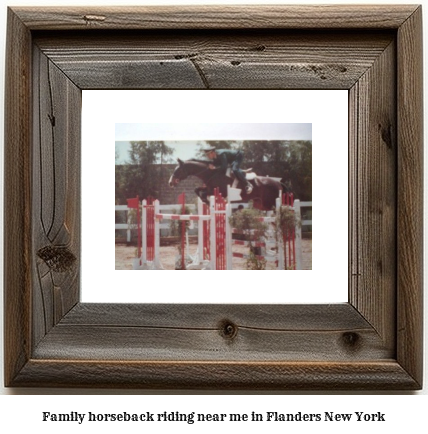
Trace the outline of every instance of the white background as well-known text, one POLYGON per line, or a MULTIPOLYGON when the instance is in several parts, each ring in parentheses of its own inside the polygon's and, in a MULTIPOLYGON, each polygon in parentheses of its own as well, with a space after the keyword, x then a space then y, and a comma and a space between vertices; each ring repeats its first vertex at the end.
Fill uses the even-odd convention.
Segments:
MULTIPOLYGON (((329 394, 320 397, 316 394, 295 394, 285 391, 264 395, 260 392, 254 396, 244 396, 238 393, 207 392, 201 396, 194 396, 191 391, 181 396, 164 396, 164 392, 155 393, 155 396, 145 396, 145 391, 110 391, 63 389, 1 389, 2 371, 0 377, 0 424, 2 431, 26 429, 36 432, 88 432, 94 432, 94 425, 79 426, 74 423, 65 423, 59 426, 41 422, 41 411, 63 412, 77 411, 84 412, 110 412, 177 411, 232 412, 270 411, 319 413, 324 411, 351 412, 355 411, 382 412, 387 415, 387 422, 378 424, 340 423, 316 425, 310 424, 280 424, 259 426, 255 425, 223 425, 211 424, 204 427, 204 432, 235 432, 240 429, 244 429, 248 432, 258 432, 262 429, 267 432, 294 432, 298 430, 303 433, 317 431, 332 433, 337 432, 359 433, 363 430, 370 433, 416 430, 423 432, 426 427, 427 389, 428 375, 425 367, 425 387, 423 391, 407 395, 403 393, 393 393, 388 396, 378 393, 358 394, 359 393, 329 394), (106 396, 93 397, 89 394, 105 394, 106 396), (43 397, 29 396, 36 394, 44 395, 43 397)), ((119 0, 77 0, 70 2, 39 0, 26 1, 8 0, 8 5, 95 5, 120 4, 119 0)), ((157 432, 163 428, 161 424, 151 427, 144 425, 127 426, 111 424, 96 425, 105 432, 116 432, 124 429, 128 432, 157 432)), ((3 6, 0 10, 0 77, 4 78, 4 49, 6 22, 6 2, 2 2, 3 6)), ((200 431, 201 425, 167 425, 167 429, 172 428, 178 432, 200 431)), ((380 3, 389 4, 395 2, 382 0, 364 1, 352 0, 352 3, 380 3)), ((263 1, 235 0, 236 4, 263 3, 263 1)), ((298 1, 301 4, 328 3, 323 0, 298 1)), ((144 1, 127 0, 126 4, 148 4, 144 1)), ((3 123, 0 123, 0 142, 3 147, 3 123)), ((163 4, 175 4, 186 3, 182 0, 177 2, 164 0, 163 4)), ((188 4, 220 2, 207 0, 200 2, 187 1, 188 4)), ((428 46, 425 36, 424 59, 428 58, 426 51, 428 46)), ((428 30, 428 26, 425 9, 424 18, 424 28, 428 30)), ((1 320, 0 325, 0 336, 3 336, 3 324, 1 320)), ((264 4, 282 3, 274 0, 270 0, 264 4)), ((3 88, 0 87, 0 100, 3 101, 3 88)), ((3 105, 0 104, 0 113, 3 120, 3 105)), ((2 255, 3 243, 0 242, 0 258, 2 255)), ((161 2, 153 0, 149 4, 160 4, 161 2)), ((169 391, 168 395, 184 392, 169 391)), ((427 88, 425 84, 425 103, 427 99, 427 88)), ((416 3, 403 0, 397 3, 416 3)), ((428 311, 426 300, 424 312, 428 311)), ((338 0, 329 3, 343 3, 338 0)), ((1 364, 4 357, 0 354, 1 364)), ((2 169, 2 152, 0 157, 2 169)))
MULTIPOLYGON (((168 91, 83 91, 83 192, 82 300, 88 302, 260 303, 334 303, 347 301, 348 281, 347 241, 348 225, 348 186, 347 153, 348 133, 347 116, 348 100, 347 91, 187 91, 168 91), (313 269, 291 272, 230 270, 225 272, 193 273, 177 273, 172 270, 153 273, 131 270, 114 270, 114 230, 114 152, 115 122, 140 122, 143 118, 147 124, 159 122, 187 124, 190 120, 196 124, 211 123, 231 126, 229 139, 237 138, 248 139, 252 138, 289 139, 289 137, 266 136, 274 129, 264 125, 268 123, 312 123, 313 163, 313 241, 313 269), (234 129, 233 123, 259 123, 259 137, 242 137, 242 132, 234 129), (93 264, 99 251, 101 264, 93 264), (228 102, 239 101, 238 106, 228 102)), ((214 128, 207 127, 199 138, 217 139, 214 128)), ((160 131, 157 139, 163 139, 160 131)), ((180 193, 180 186, 175 189, 180 193)))

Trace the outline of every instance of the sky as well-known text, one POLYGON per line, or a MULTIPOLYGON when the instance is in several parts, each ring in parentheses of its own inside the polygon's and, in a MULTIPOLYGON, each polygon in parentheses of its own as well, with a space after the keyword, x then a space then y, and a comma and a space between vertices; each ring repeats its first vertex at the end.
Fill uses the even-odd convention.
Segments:
POLYGON ((128 158, 129 141, 148 140, 164 140, 166 144, 174 149, 173 158, 189 159, 195 157, 198 149, 197 143, 206 140, 312 140, 312 123, 306 123, 210 123, 202 124, 168 123, 115 123, 115 149, 118 156, 115 164, 123 164, 128 158))

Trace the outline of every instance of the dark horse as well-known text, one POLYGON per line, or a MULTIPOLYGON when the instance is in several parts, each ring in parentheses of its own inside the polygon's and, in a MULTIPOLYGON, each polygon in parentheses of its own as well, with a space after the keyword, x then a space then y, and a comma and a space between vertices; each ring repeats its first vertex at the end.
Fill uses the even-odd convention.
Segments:
MULTIPOLYGON (((208 168, 209 162, 205 163, 200 160, 189 160, 183 161, 178 159, 179 164, 175 169, 169 181, 169 186, 175 186, 181 181, 190 176, 195 176, 203 181, 204 186, 195 188, 195 193, 200 197, 203 202, 208 203, 209 197, 214 194, 214 189, 218 188, 223 197, 227 197, 227 186, 232 185, 233 179, 217 169, 212 170, 208 168)), ((276 199, 282 190, 282 184, 274 178, 260 176, 256 176, 250 181, 253 186, 253 190, 250 194, 246 194, 242 186, 238 185, 241 190, 241 196, 243 202, 253 201, 253 207, 262 210, 272 210, 275 206, 276 199)))

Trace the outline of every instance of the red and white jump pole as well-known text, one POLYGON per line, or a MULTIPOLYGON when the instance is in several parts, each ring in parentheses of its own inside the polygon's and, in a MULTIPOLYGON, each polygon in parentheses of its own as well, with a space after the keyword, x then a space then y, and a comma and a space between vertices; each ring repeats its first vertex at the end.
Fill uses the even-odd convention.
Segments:
MULTIPOLYGON (((193 269, 232 270, 232 260, 233 256, 245 257, 245 255, 232 252, 232 244, 243 244, 232 239, 232 230, 229 220, 232 210, 231 205, 218 192, 210 198, 209 215, 201 202, 198 206, 198 215, 174 214, 161 214, 159 208, 159 201, 150 199, 142 201, 142 249, 139 249, 139 255, 134 264, 134 269, 163 269, 160 260, 160 220, 181 220, 185 226, 185 221, 198 221, 198 248, 199 260, 187 267, 193 269)), ((299 225, 289 234, 285 234, 283 238, 279 243, 276 255, 262 255, 267 260, 276 260, 278 269, 301 269, 302 265, 301 232, 299 225), (283 244, 284 242, 288 252, 287 264, 285 265, 283 244)), ((286 196, 277 198, 277 210, 281 206, 290 206, 296 214, 297 221, 300 221, 300 201, 286 196)), ((182 269, 186 269, 185 258, 185 230, 182 230, 181 244, 182 256, 182 269)), ((259 217, 263 222, 275 223, 275 216, 259 217)), ((184 213, 184 192, 180 201, 184 213)), ((266 243, 255 243, 266 247, 266 243)))
POLYGON ((230 213, 230 206, 216 188, 214 194, 214 195, 210 197, 210 204, 211 224, 210 228, 211 264, 211 269, 220 270, 226 270, 232 268, 231 256, 228 253, 228 239, 231 238, 229 219, 230 213))

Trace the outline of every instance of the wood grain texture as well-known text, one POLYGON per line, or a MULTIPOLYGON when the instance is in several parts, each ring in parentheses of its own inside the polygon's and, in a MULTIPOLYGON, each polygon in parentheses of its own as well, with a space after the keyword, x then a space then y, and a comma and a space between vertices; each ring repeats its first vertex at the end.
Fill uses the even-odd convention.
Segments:
POLYGON ((9 11, 6 86, 5 171, 5 289, 5 382, 7 386, 81 386, 85 387, 325 389, 419 389, 422 384, 422 100, 421 10, 417 6, 380 6, 259 7, 104 8, 15 8, 9 11), (337 305, 258 306, 238 305, 96 305, 79 303, 80 207, 80 126, 81 90, 88 88, 265 88, 349 88, 350 126, 350 234, 349 303, 337 305), (66 266, 73 256, 77 259, 71 267, 66 266))
POLYGON ((368 329, 372 328, 358 312, 349 303, 326 305, 272 305, 266 304, 259 305, 195 304, 186 305, 180 304, 114 304, 78 303, 61 322, 63 325, 114 326, 126 326, 147 327, 184 328, 217 330, 220 323, 227 319, 240 326, 250 327, 256 329, 285 330, 332 330, 347 331, 351 329, 368 329))
POLYGON ((348 89, 369 69, 394 38, 393 32, 375 33, 363 32, 275 31, 265 30, 249 34, 235 31, 149 32, 134 34, 103 34, 102 38, 95 38, 87 32, 82 32, 80 38, 63 37, 56 32, 35 38, 35 43, 76 85, 83 89, 109 88, 114 89, 161 89, 165 88, 184 89, 348 89))
POLYGON ((30 32, 10 10, 8 14, 7 41, 8 46, 13 44, 15 49, 6 51, 5 89, 5 106, 4 201, 4 254, 4 303, 5 341, 4 345, 5 359, 4 368, 5 382, 9 383, 23 367, 30 356, 31 334, 30 329, 31 295, 31 215, 28 211, 31 207, 31 173, 30 168, 31 154, 29 146, 32 131, 29 127, 31 116, 31 105, 29 100, 31 77, 30 51, 31 47, 30 32))
POLYGON ((176 388, 183 389, 264 390, 390 390, 398 389, 411 390, 419 387, 398 363, 391 361, 356 363, 338 363, 322 362, 316 363, 300 362, 198 362, 146 362, 120 361, 112 362, 99 360, 91 361, 30 360, 15 379, 15 386, 62 387, 80 387, 166 389, 176 388))
POLYGON ((103 360, 192 361, 245 361, 249 362, 284 361, 342 361, 346 362, 365 361, 373 357, 379 360, 393 358, 394 353, 386 347, 378 333, 348 304, 327 306, 319 305, 282 306, 272 305, 111 305, 80 304, 53 330, 43 340, 33 354, 34 358, 43 359, 103 360), (233 336, 224 332, 227 324, 235 329, 233 336))
POLYGON ((398 59, 398 130, 400 146, 398 152, 398 252, 397 264, 398 270, 397 297, 399 306, 397 322, 397 359, 418 382, 422 383, 423 357, 422 350, 423 310, 423 99, 422 30, 422 8, 420 7, 400 28, 398 35, 398 45, 400 49, 398 59))
POLYGON ((353 28, 397 29, 407 17, 411 15, 418 6, 412 5, 283 5, 268 6, 246 5, 242 6, 214 5, 200 6, 120 7, 51 7, 37 9, 25 7, 13 7, 15 12, 26 26, 33 30, 41 29, 46 30, 83 29, 87 28, 96 29, 212 29, 249 29, 272 28, 276 29, 353 28))
POLYGON ((396 193, 397 171, 397 136, 395 91, 396 87, 395 62, 396 54, 395 43, 391 42, 369 70, 362 76, 351 90, 350 95, 351 106, 350 115, 351 133, 350 140, 350 180, 352 188, 350 213, 351 219, 350 231, 351 261, 351 278, 350 301, 383 338, 386 346, 395 348, 396 306, 395 298, 396 284, 396 211, 397 197, 396 193))
POLYGON ((35 47, 33 51, 33 93, 34 97, 33 118, 33 192, 33 248, 36 253, 33 258, 34 276, 33 309, 44 314, 33 317, 33 346, 37 344, 46 334, 79 300, 80 277, 78 257, 80 253, 80 155, 81 91, 45 56, 35 47))

